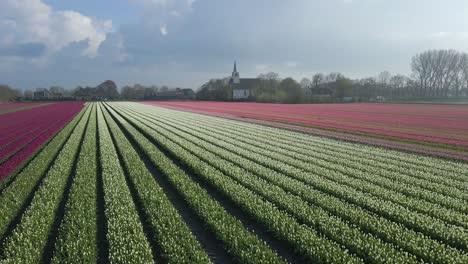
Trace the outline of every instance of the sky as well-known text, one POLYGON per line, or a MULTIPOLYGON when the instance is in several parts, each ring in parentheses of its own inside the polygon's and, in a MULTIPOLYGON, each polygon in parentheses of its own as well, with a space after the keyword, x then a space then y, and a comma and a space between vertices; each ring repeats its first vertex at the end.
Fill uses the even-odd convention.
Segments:
POLYGON ((394 73, 411 74, 410 62, 413 55, 429 49, 455 49, 468 52, 468 1, 463 0, 202 0, 0 0, 0 83, 23 89, 31 89, 56 85, 71 88, 78 86, 94 86, 108 79, 116 82, 119 87, 138 83, 145 85, 168 85, 172 87, 197 88, 210 79, 229 76, 236 59, 241 77, 255 77, 262 73, 273 71, 279 73, 280 77, 307 78, 318 72, 339 72, 351 78, 374 76, 384 70, 394 73))

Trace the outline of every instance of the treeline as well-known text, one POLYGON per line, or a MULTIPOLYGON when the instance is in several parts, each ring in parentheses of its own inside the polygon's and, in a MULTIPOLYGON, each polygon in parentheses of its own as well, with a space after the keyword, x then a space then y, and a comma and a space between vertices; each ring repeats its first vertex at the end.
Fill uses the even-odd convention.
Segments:
MULTIPOLYGON (((400 74, 393 75, 386 71, 380 73, 376 76, 357 79, 351 79, 340 73, 317 73, 308 78, 302 78, 299 82, 289 77, 281 79, 277 73, 272 72, 258 76, 258 80, 251 88, 251 96, 249 100, 260 102, 287 103, 323 103, 360 101, 364 102, 373 101, 407 101, 426 100, 430 101, 441 100, 456 100, 468 97, 468 57, 467 53, 454 50, 429 50, 414 56, 411 61, 412 72, 409 76, 400 74)), ((228 81, 224 80, 212 80, 201 87, 195 96, 199 100, 213 100, 228 101, 232 100, 232 90, 228 81)))
POLYGON ((468 87, 468 54, 454 50, 429 50, 413 57, 411 64, 414 76, 414 79, 417 83, 418 90, 416 91, 419 96, 430 97, 439 97, 458 96, 462 93, 467 91, 468 87))
POLYGON ((68 89, 58 86, 52 86, 49 88, 37 88, 33 90, 28 89, 23 91, 11 88, 5 85, 0 85, 0 101, 51 101, 74 100, 83 100, 87 101, 100 100, 179 100, 190 100, 194 99, 194 93, 192 89, 171 88, 164 85, 159 87, 154 85, 150 86, 145 86, 138 84, 128 86, 124 86, 120 93, 114 81, 108 80, 95 87, 85 87, 79 86, 73 89, 68 89))
POLYGON ((22 94, 20 90, 11 88, 7 85, 0 85, 0 102, 4 102, 15 101, 19 98, 20 98, 22 94))
POLYGON ((168 91, 170 87, 164 86, 159 87, 157 86, 145 86, 138 84, 136 84, 132 86, 128 86, 128 85, 123 87, 121 93, 121 98, 125 99, 126 100, 149 100, 154 97, 155 97, 158 92, 161 91, 168 91))

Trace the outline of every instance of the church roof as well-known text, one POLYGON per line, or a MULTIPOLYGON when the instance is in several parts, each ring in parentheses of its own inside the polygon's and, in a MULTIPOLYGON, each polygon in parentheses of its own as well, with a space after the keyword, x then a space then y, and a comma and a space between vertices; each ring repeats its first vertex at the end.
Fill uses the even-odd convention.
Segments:
POLYGON ((260 83, 260 79, 256 78, 240 78, 240 83, 238 84, 233 84, 233 89, 243 89, 250 90, 260 83))

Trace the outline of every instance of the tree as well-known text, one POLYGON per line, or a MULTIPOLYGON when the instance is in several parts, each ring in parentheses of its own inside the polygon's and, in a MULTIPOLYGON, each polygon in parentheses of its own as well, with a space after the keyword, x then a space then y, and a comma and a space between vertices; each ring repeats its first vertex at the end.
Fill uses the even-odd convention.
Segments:
POLYGON ((322 73, 319 73, 315 74, 312 78, 312 82, 315 89, 319 88, 319 86, 323 83, 324 79, 324 75, 322 73))
POLYGON ((337 80, 335 81, 336 85, 336 96, 341 100, 345 97, 351 97, 352 95, 352 82, 350 79, 346 78, 343 76, 339 76, 337 80))
POLYGON ((261 74, 257 77, 260 79, 269 80, 280 80, 279 74, 274 72, 270 72, 265 74, 261 74))
POLYGON ((307 78, 302 78, 300 82, 301 87, 303 90, 307 90, 311 88, 311 84, 312 84, 311 80, 307 78))
POLYGON ((228 101, 232 100, 232 90, 228 83, 223 80, 211 80, 203 85, 202 85, 196 94, 196 100, 213 101, 228 101))
POLYGON ((406 86, 407 88, 408 79, 406 76, 399 74, 392 76, 389 80, 389 86, 392 91, 392 95, 395 97, 402 98, 404 94, 408 95, 409 91, 405 90, 406 86))
POLYGON ((17 99, 17 98, 21 96, 21 93, 17 90, 12 88, 7 85, 0 85, 0 102, 4 102, 13 101, 17 99))
POLYGON ((293 103, 298 103, 302 102, 303 98, 303 90, 298 82, 297 82, 293 79, 288 77, 280 82, 279 87, 279 89, 277 93, 277 98, 278 102, 293 103))
POLYGON ((447 97, 451 90, 458 90, 458 86, 462 82, 463 70, 466 64, 466 54, 453 50, 429 50, 412 57, 411 66, 414 78, 419 84, 418 95, 424 97, 447 97))
POLYGON ((379 88, 379 92, 378 90, 379 95, 382 95, 386 97, 392 97, 391 89, 389 89, 389 83, 391 76, 391 74, 387 71, 383 71, 377 76, 377 80, 379 88))

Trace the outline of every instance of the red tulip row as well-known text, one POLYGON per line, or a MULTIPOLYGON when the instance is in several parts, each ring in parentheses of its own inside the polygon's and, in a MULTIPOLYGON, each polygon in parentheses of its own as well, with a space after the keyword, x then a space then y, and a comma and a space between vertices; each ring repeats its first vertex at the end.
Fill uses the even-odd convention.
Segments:
POLYGON ((2 139, 0 147, 0 181, 9 175, 14 171, 37 150, 78 113, 83 106, 83 102, 67 102, 65 103, 59 103, 13 113, 6 114, 0 116, 0 138, 2 139), (17 132, 15 138, 11 135, 15 133, 15 129, 17 132), (24 127, 29 128, 27 131, 24 127))

